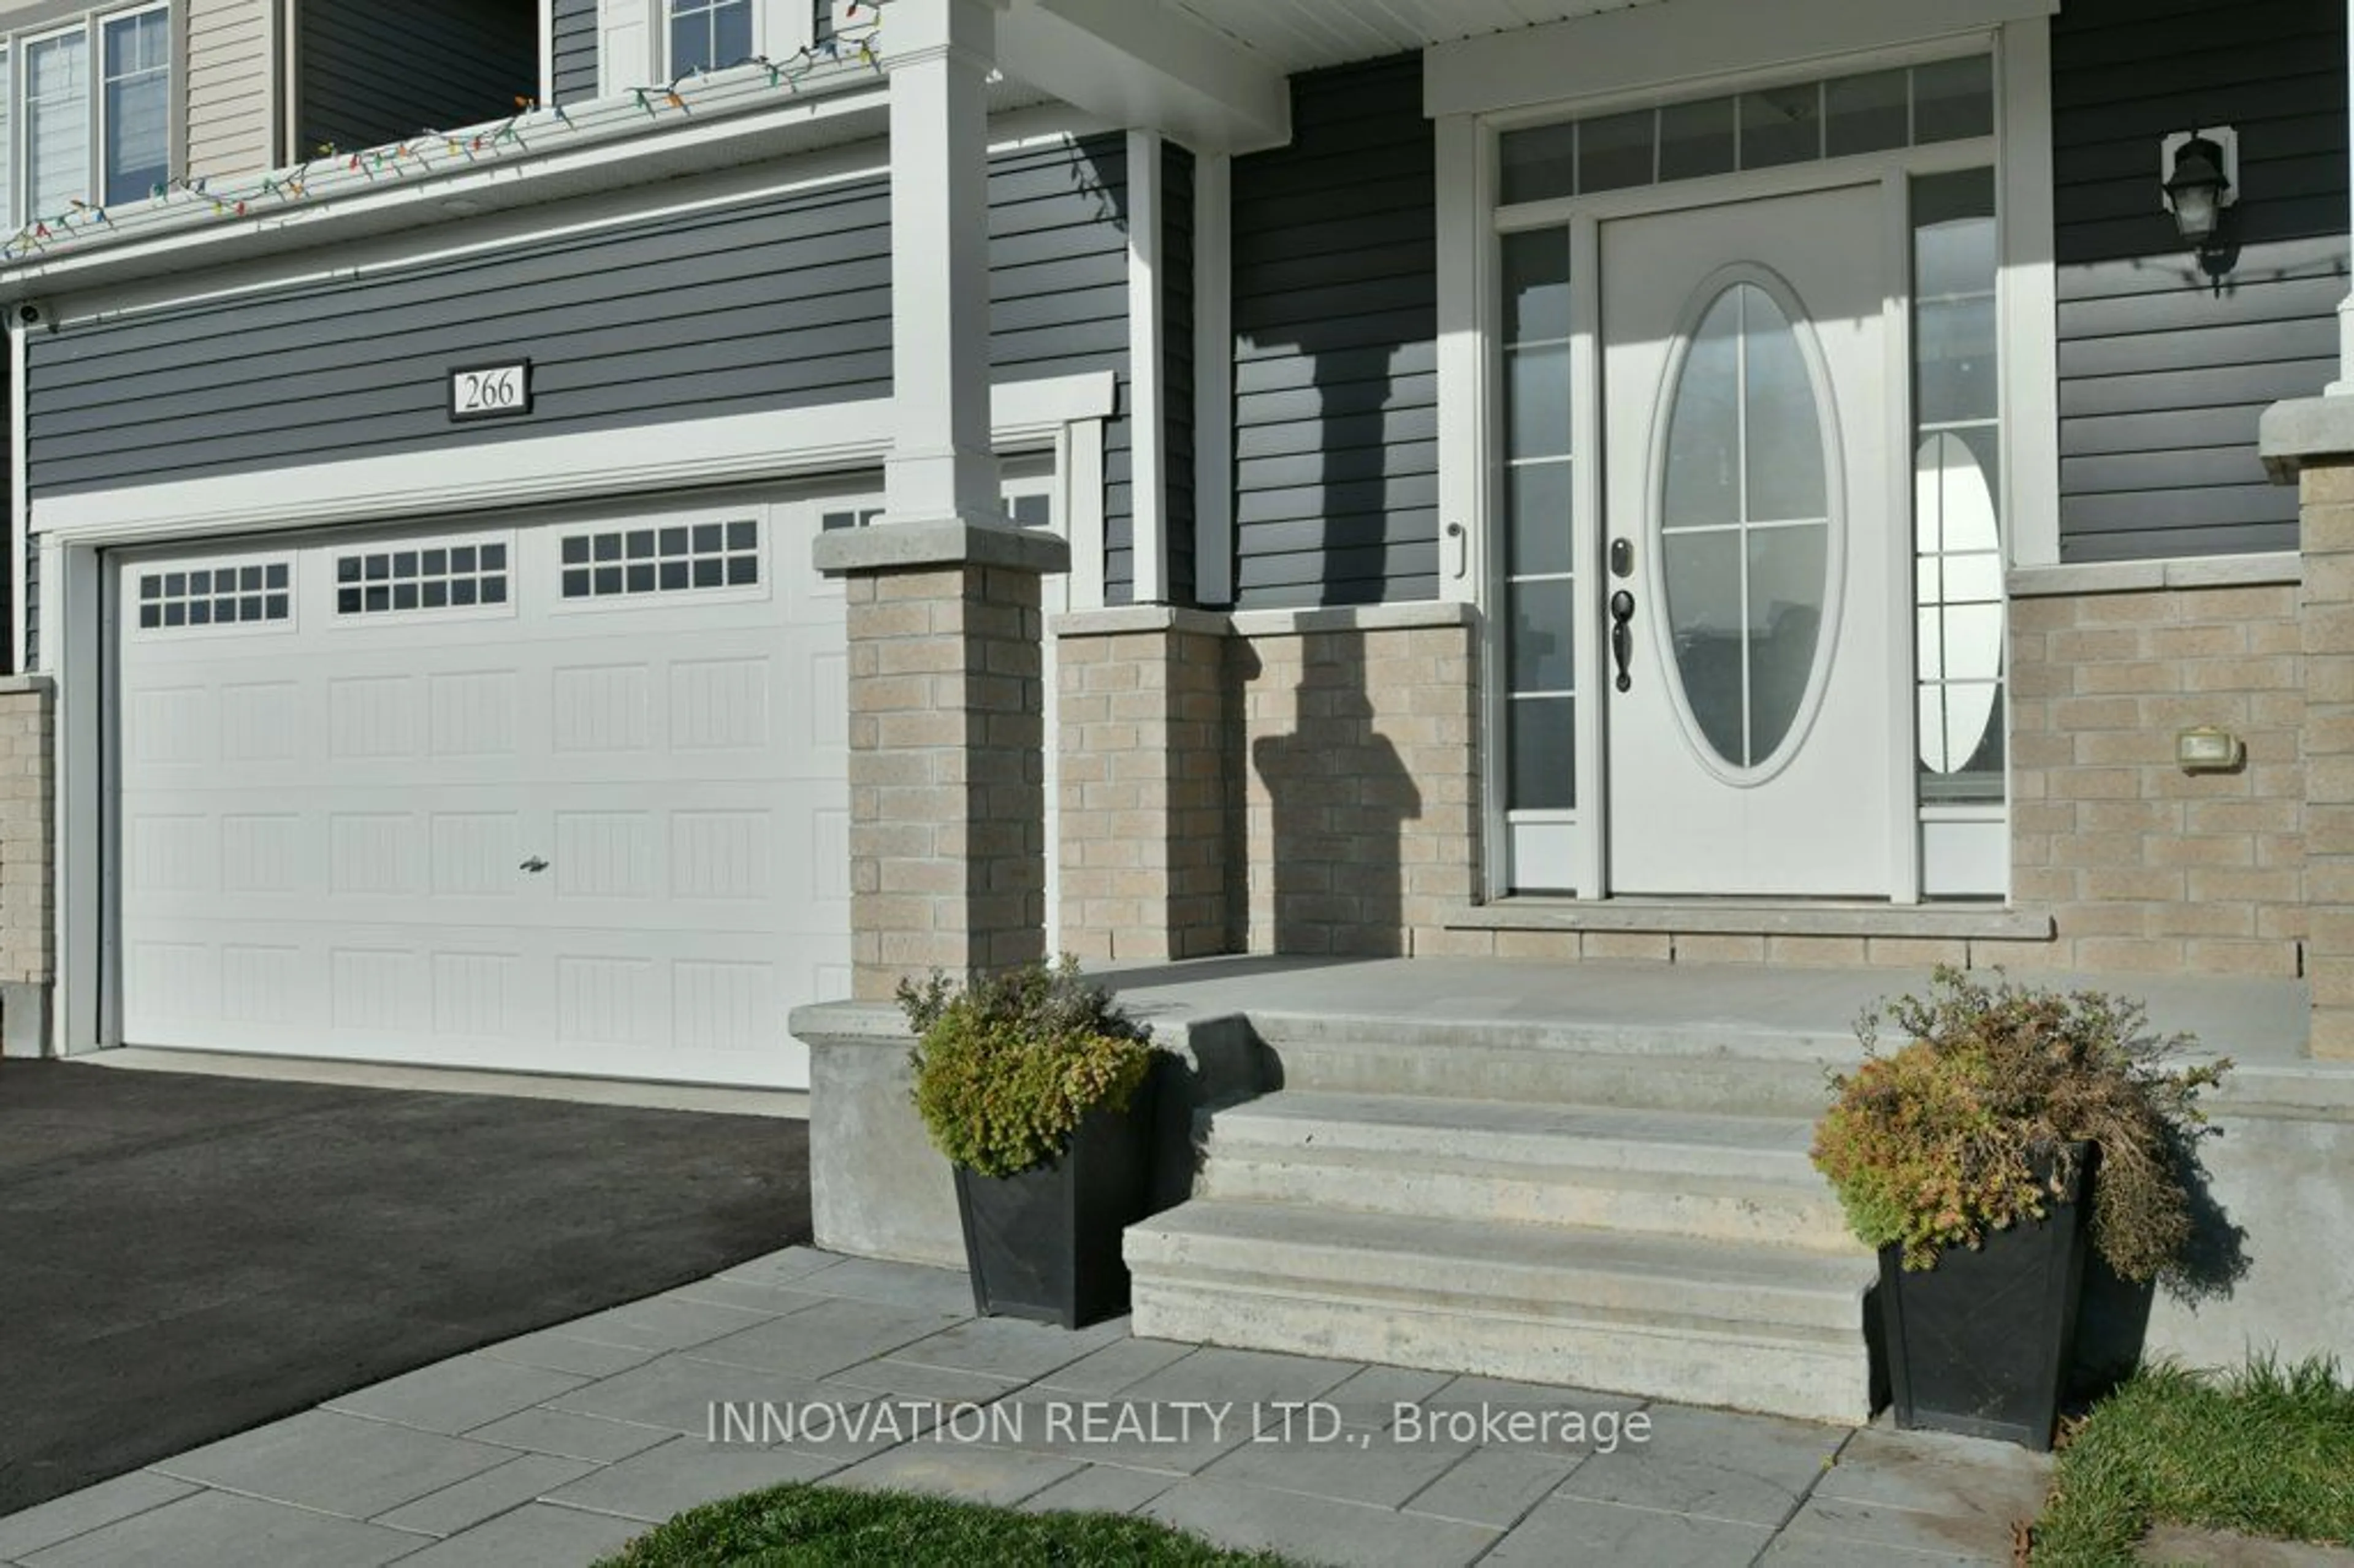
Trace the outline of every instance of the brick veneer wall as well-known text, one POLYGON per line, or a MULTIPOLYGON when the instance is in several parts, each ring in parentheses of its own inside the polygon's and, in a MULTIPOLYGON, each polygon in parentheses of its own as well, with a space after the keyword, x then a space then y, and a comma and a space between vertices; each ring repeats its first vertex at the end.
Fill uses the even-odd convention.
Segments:
POLYGON ((1087 960, 1177 959, 1227 952, 1235 941, 1226 895, 1228 766, 1225 692, 1227 627, 1225 617, 1196 611, 1143 607, 1064 618, 1055 623, 1057 676, 1060 948, 1087 960))
POLYGON ((1468 614, 1436 605, 1407 610, 1237 614, 1230 660, 1243 753, 1241 873, 1246 948, 1255 952, 1412 955, 1444 938, 1443 919, 1473 899, 1478 885, 1477 638, 1468 614))
POLYGON ((1973 943, 1973 962, 2136 971, 2296 976, 2305 934, 2305 669, 2298 588, 2277 583, 2018 597, 2010 609, 2014 899, 2053 911, 2057 939, 2041 943, 1973 943), (2173 760, 2178 730, 2211 724, 2242 736, 2246 765, 2231 774, 2185 774, 2173 760))
POLYGON ((2302 630, 2306 662, 2306 913, 2309 927, 2307 966, 2313 1005, 2309 1050, 2317 1057, 2354 1060, 2354 461, 2308 461, 2301 469, 2301 542, 2305 577, 2302 630))
MULTIPOLYGON (((2053 937, 1513 928, 1468 916, 1479 888, 1477 638, 1447 607, 1236 615, 1225 644, 1226 694, 1214 706, 1206 684, 1216 618, 1204 617, 1183 646, 1167 631, 1121 630, 1109 611, 1101 635, 1063 639, 1064 945, 1088 957, 1160 957, 1223 950, 1805 965, 1957 966, 2296 976, 2305 961, 2306 640, 2293 562, 2255 562, 2252 582, 2200 568, 2192 586, 2167 586, 2166 569, 2109 568, 2055 579, 2077 591, 2029 593, 2012 603, 2013 903, 2052 916, 2053 937), (2201 724, 2229 728, 2246 742, 2246 766, 2230 774, 2185 775, 2173 761, 2176 731, 2201 724), (1220 939, 1208 911, 1211 754, 1223 755, 1230 797, 1222 847, 1234 929, 1220 939), (1172 794, 1182 772, 1193 783, 1182 826, 1149 804, 1172 794), (1226 717, 1224 740, 1180 711, 1226 717), (1179 917, 1180 888, 1204 898, 1179 917)), ((2346 991, 2354 1014, 2354 830, 2349 830, 2346 991)), ((2348 719, 2348 804, 2354 808, 2354 718, 2348 719)), ((2354 603, 2354 523, 2349 523, 2347 597, 2354 603)))
POLYGON ((0 1007, 8 1054, 38 1054, 46 1038, 49 991, 54 974, 54 863, 52 835, 54 793, 55 716, 51 683, 44 676, 0 677, 0 1007))

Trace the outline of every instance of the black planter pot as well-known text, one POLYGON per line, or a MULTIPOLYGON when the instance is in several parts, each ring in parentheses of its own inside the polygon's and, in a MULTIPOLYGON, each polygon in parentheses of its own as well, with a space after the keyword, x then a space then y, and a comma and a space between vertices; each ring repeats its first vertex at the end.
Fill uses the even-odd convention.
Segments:
POLYGON ((2041 1219, 1988 1233, 1981 1249, 1949 1248, 1931 1271, 1903 1270, 1900 1246, 1882 1248, 1880 1297, 1896 1423, 1902 1428, 1936 1430, 2015 1442, 2039 1453, 2050 1449, 2072 1357, 2084 1264, 2090 1150, 2084 1150, 2071 1192, 2041 1219))
POLYGON ((1130 1280, 1121 1250, 1123 1230, 1150 1213, 1151 1187, 1154 1075, 1149 1075, 1124 1114, 1097 1108, 1083 1118, 1060 1161, 1005 1178, 988 1177, 959 1165, 955 1181, 977 1313, 1034 1319, 1076 1329, 1128 1310, 1130 1280))

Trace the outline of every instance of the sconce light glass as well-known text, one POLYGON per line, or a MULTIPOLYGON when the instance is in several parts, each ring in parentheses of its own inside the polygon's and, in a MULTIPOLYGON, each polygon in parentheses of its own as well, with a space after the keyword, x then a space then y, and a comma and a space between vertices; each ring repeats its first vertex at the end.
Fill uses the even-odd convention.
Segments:
POLYGON ((2221 127, 2169 135, 2162 149, 2162 190, 2165 206, 2172 215, 2181 237, 2203 254, 2215 248, 2225 211, 2238 201, 2238 145, 2235 129, 2221 127))
POLYGON ((2238 769, 2244 759, 2244 746, 2239 736, 2220 727, 2204 726, 2180 730, 2176 736, 2176 758, 2178 767, 2185 773, 2232 772, 2238 769))

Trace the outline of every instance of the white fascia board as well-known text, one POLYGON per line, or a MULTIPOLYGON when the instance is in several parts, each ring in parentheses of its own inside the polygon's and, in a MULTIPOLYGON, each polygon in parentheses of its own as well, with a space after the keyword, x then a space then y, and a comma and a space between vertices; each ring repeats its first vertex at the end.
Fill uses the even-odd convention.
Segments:
POLYGON ((997 58, 1005 73, 1123 125, 1158 131, 1200 152, 1244 153, 1283 145, 1290 140, 1289 83, 1280 69, 1170 6, 1130 0, 1026 0, 1001 15, 997 23, 997 58))
POLYGON ((1425 55, 1425 112, 1431 117, 1492 112, 1641 90, 1850 52, 1894 48, 2058 13, 2061 0, 1669 0, 1664 4, 1641 5, 1434 46, 1425 55))
MULTIPOLYGON (((360 234, 307 249, 207 266, 209 252, 182 269, 75 292, 53 292, 39 297, 48 323, 63 331, 151 311, 218 302, 314 283, 346 281, 421 265, 494 253, 514 245, 586 236, 644 221, 673 218, 888 174, 887 143, 876 138, 804 153, 782 163, 741 164, 664 180, 654 185, 623 185, 548 205, 482 214, 465 220, 360 234)), ((1097 120, 1059 105, 1009 111, 991 119, 991 154, 1064 144, 1113 129, 1097 120)))
MULTIPOLYGON (((787 478, 881 465, 889 451, 890 408, 885 398, 802 408, 512 440, 35 499, 29 509, 29 527, 45 541, 114 543, 458 513, 642 492, 787 478)), ((991 389, 992 441, 1000 448, 1049 447, 1066 425, 1108 418, 1116 407, 1112 372, 1006 383, 991 389)))
POLYGON ((642 106, 634 92, 529 113, 253 175, 211 181, 203 192, 179 190, 78 221, 0 262, 0 300, 36 296, 450 220, 496 208, 524 206, 881 135, 888 101, 887 79, 850 55, 794 85, 753 64, 678 83, 681 110, 655 88, 642 106))

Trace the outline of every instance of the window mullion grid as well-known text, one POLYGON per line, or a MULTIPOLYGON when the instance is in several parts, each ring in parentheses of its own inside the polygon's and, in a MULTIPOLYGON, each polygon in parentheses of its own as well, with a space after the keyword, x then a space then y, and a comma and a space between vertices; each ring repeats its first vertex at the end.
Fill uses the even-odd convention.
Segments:
POLYGON ((1739 588, 1736 604, 1741 665, 1743 767, 1755 766, 1752 703, 1752 642, 1748 539, 1750 511, 1747 461, 1749 453, 1747 295, 1745 290, 1735 296, 1735 440, 1736 524, 1734 531, 1739 588))

